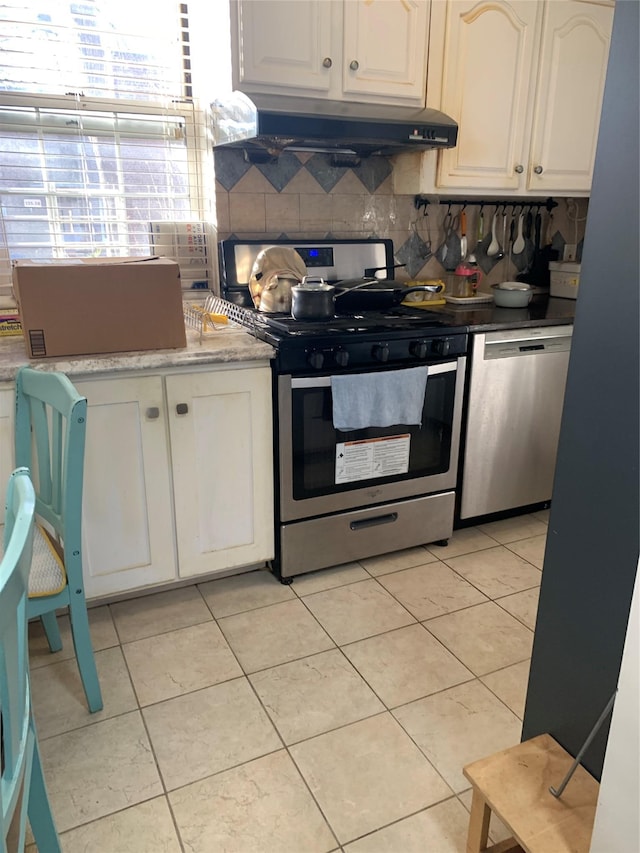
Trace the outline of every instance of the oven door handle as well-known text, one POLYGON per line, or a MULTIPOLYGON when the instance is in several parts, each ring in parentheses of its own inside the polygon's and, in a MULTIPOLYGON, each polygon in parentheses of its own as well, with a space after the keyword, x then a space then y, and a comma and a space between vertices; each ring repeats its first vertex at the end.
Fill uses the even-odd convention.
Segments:
MULTIPOLYGON (((319 377, 297 378, 291 378, 291 387, 295 389, 299 389, 325 387, 330 387, 331 383, 331 376, 323 376, 319 377)), ((458 367, 457 362, 446 362, 448 363, 428 365, 428 376, 456 371, 458 367)))

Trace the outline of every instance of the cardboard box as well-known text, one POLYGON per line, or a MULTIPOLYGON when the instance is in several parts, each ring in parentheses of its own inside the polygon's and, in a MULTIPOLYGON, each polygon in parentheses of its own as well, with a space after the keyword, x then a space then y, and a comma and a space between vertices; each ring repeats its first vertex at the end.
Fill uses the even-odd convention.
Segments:
POLYGON ((16 261, 13 267, 13 289, 18 306, 28 352, 31 358, 69 356, 186 347, 179 266, 175 261, 165 258, 123 258, 89 258, 55 261, 16 261))

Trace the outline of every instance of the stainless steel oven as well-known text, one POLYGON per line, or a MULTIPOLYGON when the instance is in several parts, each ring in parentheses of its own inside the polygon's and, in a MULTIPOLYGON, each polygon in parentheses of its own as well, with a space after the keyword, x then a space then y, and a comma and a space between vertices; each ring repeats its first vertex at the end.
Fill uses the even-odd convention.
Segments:
MULTIPOLYGON (((247 326, 252 333, 274 345, 273 373, 275 510, 274 515, 276 554, 271 568, 283 582, 310 571, 426 543, 449 539, 453 526, 468 330, 431 311, 402 305, 388 309, 338 315, 323 321, 296 320, 286 314, 264 314, 247 307, 248 253, 260 251, 264 244, 232 242, 223 248, 223 295, 230 297, 216 308, 247 326), (345 431, 334 427, 333 384, 337 377, 363 378, 370 383, 379 374, 394 382, 393 371, 412 371, 412 367, 427 371, 426 386, 417 404, 417 418, 387 426, 371 426, 345 431)), ((390 241, 353 241, 354 255, 366 266, 376 266, 382 255, 385 265, 394 259, 390 241)), ((337 278, 341 278, 342 256, 349 257, 349 244, 343 240, 334 250, 327 240, 316 252, 324 260, 329 252, 337 278)), ((304 244, 304 254, 313 257, 313 247, 304 244)))
POLYGON ((278 572, 282 577, 390 551, 448 538, 452 531, 465 367, 465 356, 429 363, 421 424, 374 427, 344 432, 335 429, 332 418, 331 375, 293 376, 289 374, 277 376, 277 404, 279 547, 276 559, 278 572))

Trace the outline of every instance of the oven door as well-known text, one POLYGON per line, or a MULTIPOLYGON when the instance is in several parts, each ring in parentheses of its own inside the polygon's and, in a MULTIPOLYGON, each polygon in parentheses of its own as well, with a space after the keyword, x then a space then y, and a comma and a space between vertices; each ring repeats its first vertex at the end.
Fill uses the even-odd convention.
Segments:
POLYGON ((278 381, 279 506, 281 522, 326 514, 454 488, 456 483, 465 367, 466 358, 459 358, 429 365, 424 405, 421 425, 409 426, 375 427, 347 432, 337 431, 332 424, 331 375, 301 377, 280 374, 278 381))

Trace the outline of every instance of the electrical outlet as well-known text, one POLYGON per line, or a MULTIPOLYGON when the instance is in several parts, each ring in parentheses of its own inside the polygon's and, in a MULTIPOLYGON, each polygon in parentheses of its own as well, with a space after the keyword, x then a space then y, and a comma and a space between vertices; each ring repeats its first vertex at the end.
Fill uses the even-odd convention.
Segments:
POLYGON ((565 244, 564 248, 563 257, 563 261, 568 262, 572 262, 576 260, 576 256, 577 248, 576 244, 565 244))

